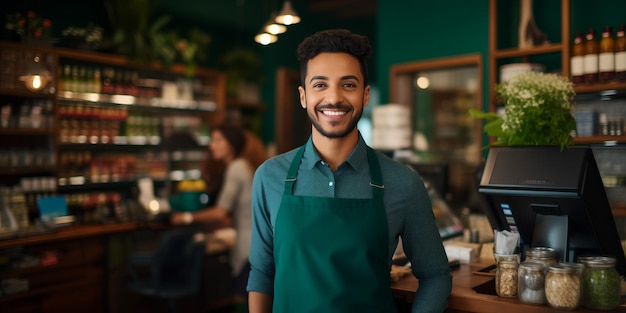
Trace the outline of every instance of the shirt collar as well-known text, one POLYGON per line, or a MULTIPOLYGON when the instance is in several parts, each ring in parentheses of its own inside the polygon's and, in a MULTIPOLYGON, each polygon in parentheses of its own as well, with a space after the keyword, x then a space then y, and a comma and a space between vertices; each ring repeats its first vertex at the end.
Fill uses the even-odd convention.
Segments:
MULTIPOLYGON (((368 166, 367 146, 359 131, 359 138, 357 144, 352 152, 343 164, 347 164, 353 168, 362 168, 368 166)), ((305 145, 305 149, 303 157, 301 162, 303 166, 307 169, 312 169, 317 164, 323 161, 314 147, 311 135, 305 145)), ((342 164, 340 167, 344 165, 342 164)))

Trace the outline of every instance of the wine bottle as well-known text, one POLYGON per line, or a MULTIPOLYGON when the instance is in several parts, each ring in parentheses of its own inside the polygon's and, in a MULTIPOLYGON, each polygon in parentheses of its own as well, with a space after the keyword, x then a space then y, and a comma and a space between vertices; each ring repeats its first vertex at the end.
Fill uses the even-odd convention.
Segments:
POLYGON ((616 33, 615 48, 615 72, 616 80, 621 81, 626 81, 626 28, 624 24, 620 24, 616 33))
POLYGON ((608 82, 613 80, 615 72, 615 63, 614 42, 612 28, 611 26, 605 26, 605 27, 602 33, 602 38, 600 42, 599 49, 599 80, 602 82, 608 82))
POLYGON ((584 67, 585 83, 596 83, 598 80, 598 43, 596 39, 595 31, 592 27, 587 33, 585 38, 584 45, 585 50, 584 61, 584 67))
POLYGON ((585 80, 584 73, 584 53, 585 55, 583 40, 584 37, 582 32, 577 32, 574 39, 574 43, 572 47, 571 66, 571 79, 574 84, 584 84, 585 80))

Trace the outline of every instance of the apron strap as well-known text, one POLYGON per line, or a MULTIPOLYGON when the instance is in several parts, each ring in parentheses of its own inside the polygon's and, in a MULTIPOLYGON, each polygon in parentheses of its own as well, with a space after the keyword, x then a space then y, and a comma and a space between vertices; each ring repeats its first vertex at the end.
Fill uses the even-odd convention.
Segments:
MULTIPOLYGON (((370 185, 372 188, 374 198, 381 198, 382 200, 384 187, 379 163, 375 151, 371 147, 367 146, 367 153, 371 180, 370 185)), ((296 181, 298 169, 306 146, 303 145, 297 152, 290 165, 285 182, 284 195, 291 195, 293 192, 293 187, 296 181)))
POLYGON ((293 188, 296 178, 299 166, 305 149, 305 145, 303 145, 297 152, 292 162, 288 171, 287 176, 285 179, 285 184, 284 195, 291 195, 293 192, 293 188))
POLYGON ((370 172, 370 181, 371 179, 370 185, 372 188, 374 198, 381 198, 382 200, 384 188, 380 166, 375 151, 371 147, 367 146, 367 150, 368 160, 370 172))

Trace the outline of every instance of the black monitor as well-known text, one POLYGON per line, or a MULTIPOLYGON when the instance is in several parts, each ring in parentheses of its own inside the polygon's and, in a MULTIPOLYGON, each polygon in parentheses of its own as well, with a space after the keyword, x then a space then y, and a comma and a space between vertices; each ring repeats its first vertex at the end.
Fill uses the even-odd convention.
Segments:
POLYGON ((596 255, 615 257, 617 261, 616 268, 621 275, 626 275, 626 260, 614 219, 592 150, 585 146, 574 146, 563 148, 547 147, 494 147, 490 148, 479 186, 479 194, 483 201, 485 212, 494 230, 504 230, 515 231, 520 234, 520 243, 523 255, 528 248, 542 246, 557 249, 558 260, 574 262, 579 256, 596 255))
POLYGON ((418 173, 427 185, 429 187, 434 188, 439 195, 440 196, 445 199, 447 197, 448 189, 448 185, 449 167, 447 163, 438 163, 440 162, 430 163, 408 162, 405 164, 418 173))

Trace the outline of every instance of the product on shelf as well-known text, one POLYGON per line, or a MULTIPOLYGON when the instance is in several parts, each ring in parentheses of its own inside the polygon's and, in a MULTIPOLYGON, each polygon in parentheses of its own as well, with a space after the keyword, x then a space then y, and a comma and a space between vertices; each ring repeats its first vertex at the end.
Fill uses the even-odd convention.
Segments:
POLYGON ((615 71, 615 62, 614 41, 612 27, 607 25, 602 32, 602 38, 599 45, 599 63, 598 67, 599 71, 599 82, 609 82, 614 79, 615 71))
POLYGON ((575 36, 574 42, 572 47, 571 60, 570 59, 571 64, 570 68, 571 72, 571 79, 573 83, 577 85, 585 83, 584 70, 584 55, 585 53, 583 41, 584 41, 584 37, 582 32, 577 32, 575 36))
POLYGON ((584 59, 584 67, 585 83, 589 84, 598 82, 598 64, 599 60, 598 53, 598 42, 596 36, 595 29, 591 28, 587 32, 584 43, 585 52, 584 59))
POLYGON ((615 76, 616 80, 621 81, 626 81, 626 30, 624 24, 620 24, 616 33, 615 46, 615 76))

